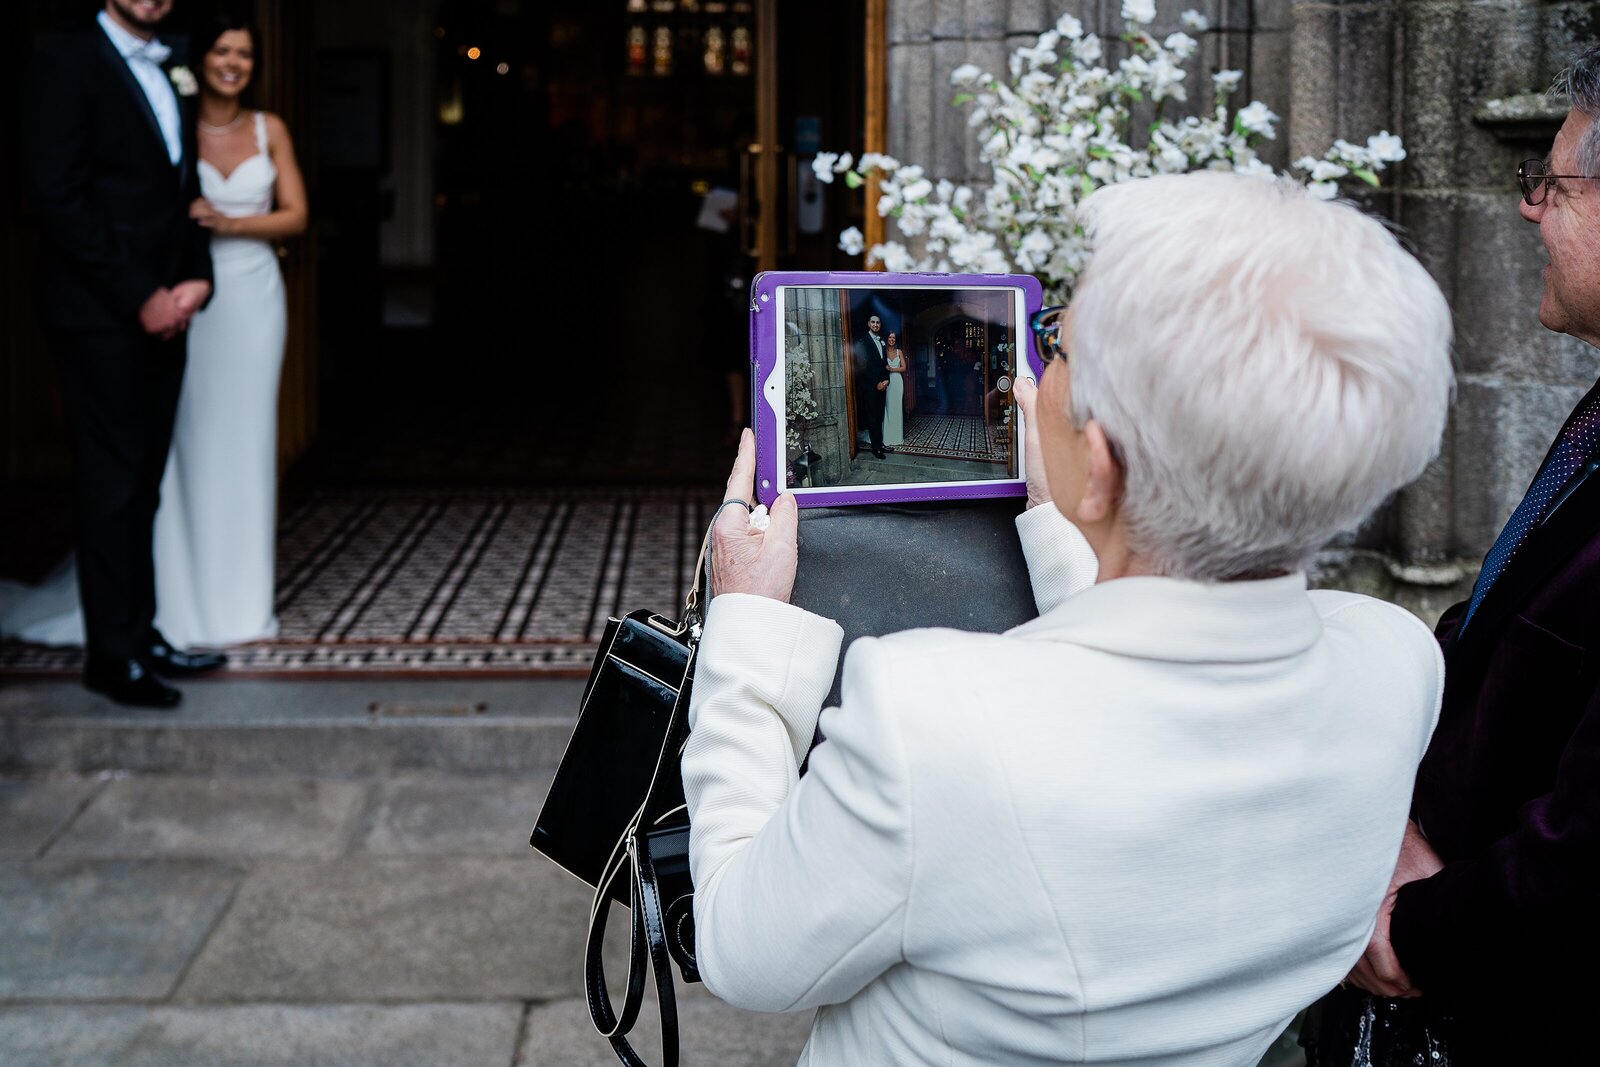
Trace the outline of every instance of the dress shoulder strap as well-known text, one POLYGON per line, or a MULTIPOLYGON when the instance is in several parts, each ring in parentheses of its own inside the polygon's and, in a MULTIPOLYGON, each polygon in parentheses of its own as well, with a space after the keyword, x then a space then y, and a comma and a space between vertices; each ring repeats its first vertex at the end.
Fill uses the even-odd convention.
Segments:
POLYGON ((254 124, 258 151, 264 154, 268 152, 268 144, 264 112, 258 110, 254 114, 254 124))

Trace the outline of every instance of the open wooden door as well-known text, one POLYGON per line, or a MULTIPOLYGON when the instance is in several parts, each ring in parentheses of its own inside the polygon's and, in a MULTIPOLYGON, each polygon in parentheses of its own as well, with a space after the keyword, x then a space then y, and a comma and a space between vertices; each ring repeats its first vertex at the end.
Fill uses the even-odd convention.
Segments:
MULTIPOLYGON (((278 451, 280 476, 309 449, 316 436, 318 406, 316 272, 316 213, 306 234, 279 245, 288 305, 288 327, 283 375, 280 390, 278 451)), ((263 61, 256 71, 256 99, 283 118, 295 140, 296 152, 312 198, 317 194, 314 132, 309 93, 311 61, 314 54, 310 5, 291 0, 256 0, 255 15, 262 38, 263 61)))

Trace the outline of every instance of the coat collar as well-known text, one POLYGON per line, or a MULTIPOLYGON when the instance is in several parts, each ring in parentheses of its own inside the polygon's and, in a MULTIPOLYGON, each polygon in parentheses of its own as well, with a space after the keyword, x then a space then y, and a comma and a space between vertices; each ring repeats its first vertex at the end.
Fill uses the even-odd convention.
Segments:
MULTIPOLYGON (((1525 606, 1539 591, 1547 579, 1600 533, 1600 474, 1587 476, 1567 497, 1561 498, 1527 537, 1483 599, 1464 632, 1458 630, 1445 649, 1451 661, 1470 655, 1486 640, 1498 634, 1509 617, 1525 606)), ((1599 381, 1569 415, 1566 423, 1600 391, 1599 381)), ((1556 446, 1553 442, 1545 460, 1556 446)))
MULTIPOLYGON (((155 112, 142 86, 130 68, 126 58, 103 24, 97 23, 93 35, 103 59, 110 64, 131 95, 133 103, 145 120, 163 163, 172 168, 165 137, 155 112)), ((189 140, 186 136, 184 140, 184 153, 179 167, 174 168, 185 174, 190 158, 189 140)), ((181 117, 186 117, 183 98, 179 97, 179 112, 181 117)))
POLYGON ((1041 617, 1010 631, 1011 635, 1031 639, 1068 642, 1120 655, 1180 662, 1256 662, 1293 656, 1312 647, 1323 633, 1322 620, 1308 594, 1306 574, 1299 572, 1278 578, 1212 584, 1149 576, 1119 578, 1089 587, 1041 617))

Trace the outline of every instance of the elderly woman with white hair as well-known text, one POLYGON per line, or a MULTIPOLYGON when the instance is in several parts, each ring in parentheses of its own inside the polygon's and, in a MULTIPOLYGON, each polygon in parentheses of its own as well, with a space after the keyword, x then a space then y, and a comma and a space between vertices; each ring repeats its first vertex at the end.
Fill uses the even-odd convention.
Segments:
MULTIPOLYGON (((846 660, 841 705, 820 714, 825 739, 798 773, 837 663, 841 628, 787 603, 796 567, 795 502, 781 497, 764 532, 730 509, 715 528, 716 584, 700 650, 683 772, 691 818, 698 962, 708 989, 733 1004, 761 1011, 817 1011, 802 1064, 1254 1064, 1295 1013, 1344 977, 1365 949, 1401 843, 1413 775, 1439 709, 1443 664, 1429 629, 1401 608, 1349 593, 1308 590, 1304 567, 1315 551, 1420 473, 1437 451, 1451 391, 1450 318, 1439 288, 1378 222, 1282 181, 1206 173, 1116 184, 1084 202, 1095 251, 1068 313, 1036 321, 1047 363, 1038 391, 1021 388, 1032 485, 1018 527, 1041 617, 1002 635, 921 629, 854 643, 846 660)), ((754 455, 746 434, 728 495, 749 500, 754 455)))

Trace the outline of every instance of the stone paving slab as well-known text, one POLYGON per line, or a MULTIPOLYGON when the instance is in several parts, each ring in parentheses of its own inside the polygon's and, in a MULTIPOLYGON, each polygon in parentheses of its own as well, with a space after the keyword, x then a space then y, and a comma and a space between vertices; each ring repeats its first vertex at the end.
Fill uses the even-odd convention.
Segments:
POLYGON ((14 681, 0 688, 0 771, 85 772, 111 770, 153 774, 358 777, 412 772, 507 775, 555 770, 570 735, 584 683, 582 679, 419 680, 368 679, 254 680, 223 677, 184 683, 185 702, 172 712, 121 708, 86 690, 76 680, 14 681))
POLYGON ((332 857, 344 852, 360 817, 368 788, 361 784, 337 781, 282 778, 226 780, 164 777, 119 779, 110 783, 50 850, 51 857, 200 857, 241 858, 263 856, 332 857))
MULTIPOLYGON (((679 1004, 680 1062, 693 1067, 789 1067, 796 1063, 811 1028, 812 1012, 787 1015, 758 1014, 736 1009, 710 997, 692 997, 679 1004)), ((607 1041, 596 1034, 582 1000, 570 999, 535 1008, 529 1016, 523 1049, 515 1067, 613 1067, 617 1061, 607 1041)), ((647 1063, 661 1063, 659 1015, 653 1001, 645 1005, 629 1040, 647 1063)))
POLYGON ((358 850, 383 855, 430 854, 507 854, 529 856, 528 839, 551 781, 550 773, 531 778, 444 778, 385 781, 376 786, 357 846, 358 850))
POLYGON ((512 1061, 524 1009, 520 1003, 497 1004, 446 1004, 317 1006, 313 1005, 265 1005, 234 1007, 145 1008, 120 1006, 0 1008, 0 1062, 10 1067, 360 1067, 504 1067, 512 1061))
POLYGON ((178 991, 179 1001, 540 1000, 572 995, 582 985, 578 976, 590 894, 583 885, 530 852, 525 857, 350 857, 328 861, 266 860, 255 867, 178 991))
POLYGON ((92 779, 74 778, 70 779, 22 779, 0 780, 0 858, 32 857, 67 823, 80 808, 105 783, 92 779))
POLYGON ((220 862, 184 860, 54 860, 0 861, 0 999, 20 1000, 155 999, 168 995, 241 880, 243 868, 220 862))
POLYGON ((149 716, 136 720, 10 719, 0 715, 0 771, 87 773, 109 770, 149 774, 356 777, 418 772, 509 775, 556 769, 570 737, 574 720, 560 717, 479 717, 468 721, 423 718, 348 722, 177 724, 149 716))

